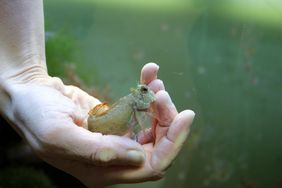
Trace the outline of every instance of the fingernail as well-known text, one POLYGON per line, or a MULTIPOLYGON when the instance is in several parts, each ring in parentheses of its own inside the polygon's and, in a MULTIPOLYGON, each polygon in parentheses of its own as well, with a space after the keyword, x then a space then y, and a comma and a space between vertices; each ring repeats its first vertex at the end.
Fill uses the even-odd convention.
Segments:
POLYGON ((134 150, 131 150, 127 152, 127 155, 128 159, 132 161, 137 163, 141 163, 145 160, 145 156, 143 152, 134 150))

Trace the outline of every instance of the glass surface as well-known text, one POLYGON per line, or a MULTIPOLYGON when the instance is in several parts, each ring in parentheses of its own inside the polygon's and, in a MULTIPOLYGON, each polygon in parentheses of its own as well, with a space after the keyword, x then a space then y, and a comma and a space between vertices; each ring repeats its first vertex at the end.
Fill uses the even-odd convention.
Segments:
POLYGON ((192 109, 197 113, 190 136, 181 153, 162 181, 131 185, 120 185, 116 187, 176 187, 238 188, 277 187, 282 186, 282 117, 282 2, 278 0, 247 1, 241 0, 214 1, 202 0, 138 0, 134 1, 126 0, 76 0, 61 1, 47 0, 45 4, 47 58, 50 75, 63 77, 71 83, 77 79, 89 88, 96 88, 102 97, 114 100, 128 93, 130 87, 134 87, 139 80, 139 69, 147 62, 155 62, 160 65, 159 78, 165 82, 166 88, 179 110, 192 109))

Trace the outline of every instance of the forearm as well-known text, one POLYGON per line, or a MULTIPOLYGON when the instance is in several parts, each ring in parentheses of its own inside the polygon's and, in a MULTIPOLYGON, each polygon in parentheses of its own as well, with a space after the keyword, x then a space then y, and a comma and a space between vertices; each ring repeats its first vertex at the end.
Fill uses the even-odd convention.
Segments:
POLYGON ((15 81, 28 81, 43 75, 47 75, 47 70, 45 60, 44 28, 43 9, 43 2, 40 0, 0 0, 0 74, 3 79, 9 79, 15 81))

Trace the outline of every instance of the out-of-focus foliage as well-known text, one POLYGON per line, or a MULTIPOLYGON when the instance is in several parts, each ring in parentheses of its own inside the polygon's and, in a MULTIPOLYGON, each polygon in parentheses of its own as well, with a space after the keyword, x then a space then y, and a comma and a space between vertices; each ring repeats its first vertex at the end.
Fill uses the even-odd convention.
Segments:
POLYGON ((50 75, 63 76, 65 66, 75 60, 74 54, 75 50, 75 44, 74 39, 64 32, 62 31, 58 31, 52 32, 47 30, 45 34, 46 46, 46 58, 48 63, 48 67, 50 67, 48 71, 50 75))

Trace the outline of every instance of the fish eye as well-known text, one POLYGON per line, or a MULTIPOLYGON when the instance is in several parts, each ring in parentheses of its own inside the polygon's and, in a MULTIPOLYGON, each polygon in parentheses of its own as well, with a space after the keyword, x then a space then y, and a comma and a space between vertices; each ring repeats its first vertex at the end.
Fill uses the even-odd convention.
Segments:
POLYGON ((144 86, 141 87, 141 92, 144 93, 148 92, 148 88, 144 86))

